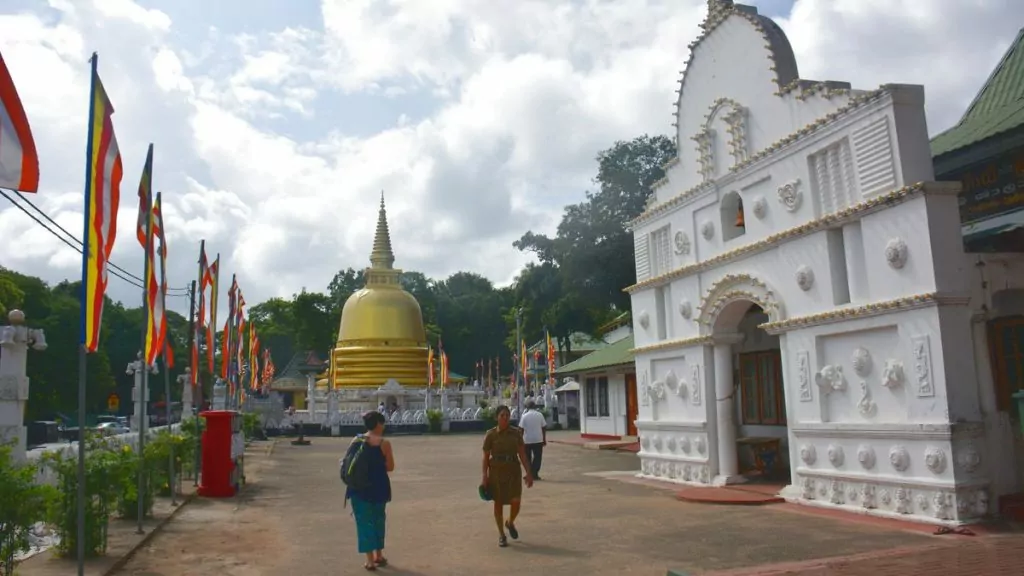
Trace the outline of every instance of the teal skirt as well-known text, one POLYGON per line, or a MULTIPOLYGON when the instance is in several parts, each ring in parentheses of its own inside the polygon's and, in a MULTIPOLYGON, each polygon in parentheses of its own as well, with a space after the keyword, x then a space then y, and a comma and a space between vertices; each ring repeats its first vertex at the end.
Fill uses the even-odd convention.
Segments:
POLYGON ((369 553, 379 550, 384 550, 385 544, 386 502, 371 502, 354 495, 351 498, 354 519, 356 523, 358 543, 358 552, 363 553, 369 553))

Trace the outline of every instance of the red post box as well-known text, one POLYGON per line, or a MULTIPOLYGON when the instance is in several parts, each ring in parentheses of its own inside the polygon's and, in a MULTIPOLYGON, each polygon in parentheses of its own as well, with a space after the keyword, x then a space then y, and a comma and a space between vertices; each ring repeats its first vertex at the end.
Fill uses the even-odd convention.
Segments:
POLYGON ((202 412, 200 415, 206 422, 202 436, 202 466, 201 481, 198 490, 199 495, 206 497, 230 497, 236 494, 242 481, 242 461, 244 453, 244 440, 242 436, 242 417, 238 411, 219 410, 202 412))

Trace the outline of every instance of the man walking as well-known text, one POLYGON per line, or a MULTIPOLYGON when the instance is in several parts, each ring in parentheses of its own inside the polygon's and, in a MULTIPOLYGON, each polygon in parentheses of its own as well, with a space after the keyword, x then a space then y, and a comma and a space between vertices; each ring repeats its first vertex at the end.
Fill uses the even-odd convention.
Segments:
POLYGON ((519 426, 523 431, 523 441, 528 462, 532 472, 533 480, 540 480, 539 472, 542 461, 543 448, 546 444, 546 420, 543 414, 537 409, 534 400, 529 400, 526 405, 527 409, 520 419, 519 426))

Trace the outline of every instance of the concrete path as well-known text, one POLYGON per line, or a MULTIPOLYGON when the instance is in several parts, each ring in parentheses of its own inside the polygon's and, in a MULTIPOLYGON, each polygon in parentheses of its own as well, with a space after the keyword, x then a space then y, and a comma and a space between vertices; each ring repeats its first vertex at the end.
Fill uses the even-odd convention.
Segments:
MULTIPOLYGON (((914 531, 791 512, 782 505, 762 507, 728 507, 685 503, 673 499, 678 487, 642 482, 618 471, 634 471, 639 467, 636 455, 550 443, 544 455, 543 480, 525 492, 523 513, 517 523, 522 537, 505 549, 498 548, 490 506, 477 498, 482 435, 394 437, 397 467, 393 475, 394 499, 388 509, 387 553, 392 565, 376 573, 395 575, 479 576, 508 574, 625 575, 664 576, 669 568, 694 573, 885 551, 949 542, 914 531)), ((198 500, 189 505, 120 574, 139 576, 217 575, 221 576, 366 574, 356 550, 354 522, 342 504, 343 492, 336 468, 347 439, 312 438, 312 446, 296 447, 282 439, 269 454, 260 447, 247 454, 249 485, 240 497, 228 500, 198 500)))

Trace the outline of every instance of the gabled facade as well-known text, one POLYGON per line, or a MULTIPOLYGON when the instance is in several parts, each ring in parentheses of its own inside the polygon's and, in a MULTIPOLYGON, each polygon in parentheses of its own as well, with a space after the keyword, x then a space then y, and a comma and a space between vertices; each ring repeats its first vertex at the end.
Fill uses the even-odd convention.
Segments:
POLYGON ((800 80, 791 46, 780 27, 751 7, 714 0, 679 84, 676 123, 679 154, 655 186, 647 210, 633 222, 638 283, 630 288, 640 403, 638 421, 642 476, 681 483, 715 485, 743 482, 754 473, 784 478, 783 495, 792 501, 938 523, 960 523, 990 512, 989 455, 975 371, 968 280, 972 267, 961 248, 956 184, 934 183, 922 86, 887 85, 875 90, 855 90, 845 83, 800 80))

